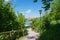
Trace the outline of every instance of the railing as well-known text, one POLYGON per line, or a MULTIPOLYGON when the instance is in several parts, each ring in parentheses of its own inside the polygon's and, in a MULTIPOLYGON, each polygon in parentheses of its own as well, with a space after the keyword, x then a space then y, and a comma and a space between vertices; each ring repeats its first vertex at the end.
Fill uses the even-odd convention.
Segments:
POLYGON ((7 34, 8 34, 10 38, 5 40, 12 40, 13 39, 13 35, 16 36, 17 35, 19 38, 21 34, 23 36, 28 32, 24 32, 27 30, 13 30, 13 31, 1 32, 0 35, 7 34), (16 33, 17 33, 18 34, 16 34, 16 33))

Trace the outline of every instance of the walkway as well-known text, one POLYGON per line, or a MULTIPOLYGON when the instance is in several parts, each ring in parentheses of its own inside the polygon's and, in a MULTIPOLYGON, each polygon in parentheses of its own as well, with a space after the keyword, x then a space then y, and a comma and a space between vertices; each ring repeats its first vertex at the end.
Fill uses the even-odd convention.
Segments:
POLYGON ((26 29, 28 30, 28 34, 25 38, 24 36, 22 39, 19 40, 37 40, 39 35, 40 34, 35 32, 30 28, 26 29))

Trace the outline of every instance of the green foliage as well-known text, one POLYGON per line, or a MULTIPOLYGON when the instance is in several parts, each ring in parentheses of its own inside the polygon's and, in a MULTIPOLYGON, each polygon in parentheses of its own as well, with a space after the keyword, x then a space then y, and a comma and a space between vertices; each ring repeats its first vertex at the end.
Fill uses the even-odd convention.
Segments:
POLYGON ((32 28, 34 28, 36 30, 38 29, 38 32, 39 30, 42 30, 42 34, 41 31, 40 32, 41 33, 39 38, 39 40, 60 40, 59 38, 60 38, 60 0, 42 0, 43 3, 44 5, 44 7, 43 8, 45 8, 45 10, 48 10, 49 8, 52 8, 50 9, 51 11, 48 14, 46 13, 47 14, 41 17, 40 19, 43 21, 38 21, 39 24, 37 25, 36 20, 38 20, 39 18, 38 19, 35 19, 34 23, 31 24, 33 25, 32 28), (37 27, 40 24, 41 26, 37 27), (35 23, 35 25, 33 25, 35 23), (52 2, 51 2, 52 1, 52 2), (41 24, 42 23, 42 24, 41 24), (35 26, 36 25, 36 26, 35 26), (34 26, 34 27, 33 26, 34 26))
POLYGON ((9 35, 0 35, 0 40, 4 40, 8 39, 9 35))
POLYGON ((41 35, 39 39, 40 40, 59 40, 60 36, 60 22, 57 21, 60 21, 60 20, 55 21, 57 20, 53 21, 52 21, 50 25, 50 28, 41 34, 41 35))
POLYGON ((34 2, 37 2, 39 0, 34 0, 34 2))
MULTIPOLYGON (((45 6, 41 7, 45 9, 45 11, 49 9, 51 4, 53 0, 42 0, 42 2, 44 5, 45 6)), ((34 0, 34 2, 37 2, 39 0, 34 0)))
POLYGON ((19 13, 18 16, 19 27, 22 29, 25 28, 25 18, 23 14, 21 13, 19 13))
MULTIPOLYGON (((18 14, 18 17, 15 13, 14 10, 11 6, 11 2, 9 2, 5 4, 4 1, 5 0, 0 0, 0 32, 3 32, 15 30, 19 30, 22 31, 18 33, 20 34, 17 33, 19 32, 15 33, 13 32, 12 40, 15 40, 18 36, 19 34, 19 38, 20 37, 24 34, 25 36, 27 33, 27 31, 25 27, 25 19, 24 15, 21 14, 23 13, 18 14), (24 33, 23 33, 23 29, 24 29, 24 33)), ((0 40, 11 40, 10 36, 9 35, 11 34, 1 34, 0 36, 0 40)))
POLYGON ((39 24, 40 20, 40 19, 35 20, 37 19, 33 20, 32 21, 31 26, 33 30, 38 31, 39 31, 40 27, 39 29, 40 26, 40 22, 39 24))
POLYGON ((16 19, 15 21, 16 18, 16 15, 13 10, 13 8, 11 8, 10 3, 8 3, 4 5, 4 3, 3 3, 1 4, 0 5, 0 32, 13 30, 14 27, 16 23, 16 19))

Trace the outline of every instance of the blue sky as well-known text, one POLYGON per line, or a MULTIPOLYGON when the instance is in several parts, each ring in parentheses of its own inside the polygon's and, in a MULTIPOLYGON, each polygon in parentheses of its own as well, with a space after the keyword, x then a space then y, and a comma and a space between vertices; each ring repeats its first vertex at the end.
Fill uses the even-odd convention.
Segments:
MULTIPOLYGON (((43 6, 41 0, 37 0, 39 1, 36 3, 33 2, 33 0, 11 0, 12 4, 12 7, 16 6, 15 7, 14 9, 17 15, 17 11, 23 13, 23 15, 27 18, 35 18, 41 16, 39 14, 39 10, 42 10, 44 14, 44 11, 42 7, 43 6)), ((7 1, 9 0, 5 0, 7 1)))

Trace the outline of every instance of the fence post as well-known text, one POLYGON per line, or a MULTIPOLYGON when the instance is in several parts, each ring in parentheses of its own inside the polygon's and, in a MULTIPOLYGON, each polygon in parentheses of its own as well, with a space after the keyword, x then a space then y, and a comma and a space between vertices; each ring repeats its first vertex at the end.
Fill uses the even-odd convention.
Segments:
POLYGON ((23 37, 24 35, 24 29, 23 31, 23 37))
POLYGON ((19 36, 19 29, 18 31, 18 38, 19 36))
POLYGON ((12 40, 11 30, 10 33, 10 39, 12 40))

